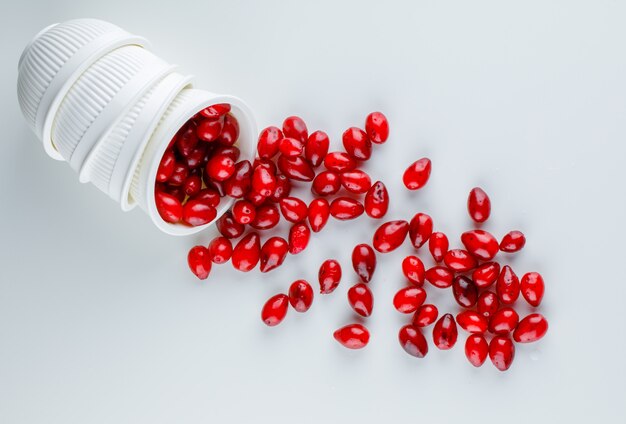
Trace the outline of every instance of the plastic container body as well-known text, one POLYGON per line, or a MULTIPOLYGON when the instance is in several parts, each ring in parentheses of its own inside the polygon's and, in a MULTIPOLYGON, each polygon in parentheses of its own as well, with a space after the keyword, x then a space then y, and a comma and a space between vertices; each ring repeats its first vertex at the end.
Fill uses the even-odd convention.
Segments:
MULTIPOLYGON (((41 31, 26 47, 19 61, 18 98, 23 115, 52 158, 67 161, 78 174, 81 182, 91 182, 119 204, 126 211, 139 204, 160 230, 173 235, 192 234, 202 230, 215 221, 195 227, 165 222, 158 214, 155 202, 155 179, 160 160, 171 140, 184 123, 201 110, 216 103, 229 103, 240 128, 237 145, 241 151, 241 160, 255 158, 256 127, 251 110, 243 101, 235 97, 192 88, 192 77, 177 72, 177 67, 168 63, 146 49, 147 41, 109 23, 91 19, 79 19, 49 26, 41 31)), ((232 204, 232 200, 223 199, 217 212, 217 220, 232 204)))

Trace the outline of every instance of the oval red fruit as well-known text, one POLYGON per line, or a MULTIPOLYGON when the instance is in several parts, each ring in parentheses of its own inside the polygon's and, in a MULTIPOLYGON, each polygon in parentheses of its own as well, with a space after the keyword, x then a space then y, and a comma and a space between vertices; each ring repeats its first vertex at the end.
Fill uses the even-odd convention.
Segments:
POLYGON ((414 247, 417 249, 426 243, 432 234, 433 228, 433 223, 432 218, 428 215, 424 213, 417 213, 411 220, 409 224, 409 237, 414 247))
POLYGON ((371 315, 373 308, 373 294, 367 285, 363 283, 358 283, 350 288, 348 291, 348 301, 350 305, 356 313, 364 317, 368 317, 371 315))
POLYGON ((501 251, 509 253, 516 252, 522 249, 526 243, 526 239, 523 233, 519 231, 515 230, 506 234, 502 239, 500 243, 499 247, 501 251))
POLYGON ((438 316, 438 310, 436 306, 431 304, 424 304, 416 311, 412 319, 412 324, 413 324, 419 327, 424 327, 429 325, 435 322, 438 316))
POLYGON ((327 200, 323 199, 313 199, 309 205, 308 210, 308 219, 310 227, 313 232, 319 232, 326 224, 330 215, 330 206, 327 200))
POLYGON ((520 286, 519 279, 510 266, 506 265, 502 268, 496 283, 496 292, 501 302, 505 304, 511 304, 515 302, 519 296, 520 292, 520 286))
POLYGON ((546 333, 548 329, 548 323, 544 316, 537 313, 533 313, 523 318, 517 326, 513 334, 513 339, 519 343, 528 343, 536 341, 542 338, 546 333))
POLYGON ((190 249, 187 257, 189 269, 200 279, 203 280, 207 278, 211 270, 211 264, 212 266, 211 257, 209 251, 206 247, 202 246, 195 246, 190 249))
POLYGON ((360 244, 355 246, 352 253, 352 262, 354 270, 363 282, 368 283, 372 277, 376 267, 376 255, 373 249, 367 244, 360 244))
POLYGON ((429 238, 429 250, 433 258, 437 262, 441 262, 443 259, 449 248, 449 241, 447 237, 444 233, 440 232, 433 232, 429 238))
POLYGON ((298 312, 303 313, 307 311, 311 307, 314 297, 314 292, 310 284, 305 280, 296 280, 290 285, 289 292, 289 302, 294 309, 298 312))
POLYGON ((373 143, 380 144, 384 143, 388 139, 389 131, 389 126, 388 121, 386 117, 383 113, 379 112, 372 112, 366 117, 365 126, 366 132, 369 138, 373 143))
POLYGON ((310 238, 311 232, 309 228, 306 223, 302 222, 303 223, 297 223, 292 226, 289 232, 289 253, 293 254, 297 254, 305 250, 309 242, 310 238))
POLYGON ((428 352, 428 344, 419 327, 409 324, 402 327, 399 332, 398 336, 400 344, 405 351, 410 355, 419 358, 425 357, 428 352))
POLYGON ((320 267, 318 274, 318 278, 320 286, 320 293, 325 294, 331 293, 336 289, 340 282, 342 276, 342 272, 340 264, 335 260, 329 259, 324 261, 320 267))
POLYGON ((467 204, 468 212, 471 218, 476 222, 480 223, 485 221, 489 218, 491 209, 491 205, 490 200, 487 194, 479 187, 474 187, 470 192, 468 198, 467 204))
POLYGON ((402 262, 402 271, 407 280, 416 286, 420 287, 424 284, 425 274, 425 269, 422 261, 416 256, 411 255, 404 258, 402 262))
POLYGON ((289 303, 289 299, 287 295, 283 294, 277 294, 268 299, 262 309, 261 316, 263 322, 268 326, 275 326, 281 323, 287 314, 289 303))
POLYGON ((372 149, 372 142, 364 131, 355 127, 350 127, 343 133, 342 138, 343 146, 348 154, 355 159, 364 161, 369 159, 371 157, 372 149))
POLYGON ((263 273, 271 271, 283 263, 288 253, 289 246, 286 240, 281 237, 269 237, 263 245, 260 252, 260 271, 263 273))
POLYGON ((364 347, 368 344, 370 336, 369 332, 366 327, 360 324, 350 324, 336 330, 333 335, 336 340, 345 347, 351 349, 360 349, 364 347))
POLYGON ((259 261, 261 247, 259 234, 252 232, 242 238, 234 247, 231 259, 234 268, 243 272, 247 272, 253 269, 259 261))
POLYGON ((393 299, 393 305, 398 312, 405 313, 413 313, 425 302, 427 294, 424 289, 417 287, 406 287, 399 290, 395 295, 393 299))
POLYGON ((322 131, 315 131, 309 136, 304 149, 304 158, 314 167, 318 167, 323 161, 328 152, 330 143, 328 135, 322 131))
POLYGON ((488 355, 489 351, 489 345, 485 338, 482 334, 470 334, 467 339, 465 345, 465 354, 468 360, 472 365, 476 367, 480 367, 485 361, 488 355))
POLYGON ((448 313, 442 316, 436 323, 433 329, 433 340, 436 346, 441 350, 447 350, 452 348, 455 344, 457 340, 458 334, 456 323, 453 316, 448 313))
POLYGON ((515 348, 513 343, 507 336, 496 336, 491 341, 489 345, 489 357, 496 368, 501 371, 505 371, 511 367, 515 354, 515 348))
POLYGON ((465 250, 459 249, 452 249, 447 252, 444 257, 444 262, 448 268, 454 271, 459 272, 465 272, 471 270, 477 266, 477 261, 470 253, 465 250))
POLYGON ((397 220, 393 221, 390 221, 383 224, 374 232, 372 245, 376 250, 382 253, 387 253, 396 249, 403 243, 409 230, 409 225, 407 221, 401 220, 397 220))
POLYGON ((348 220, 356 218, 364 213, 364 208, 362 204, 357 200, 347 197, 338 197, 331 202, 330 207, 330 214, 335 218, 341 220, 348 220))
POLYGON ((481 265, 473 271, 472 275, 472 279, 478 288, 486 288, 492 285, 497 279, 500 273, 500 265, 496 262, 488 262, 481 265))
POLYGON ((389 206, 389 196, 386 187, 381 181, 376 181, 370 188, 365 195, 364 202, 365 211, 370 218, 380 219, 386 214, 389 206))
POLYGON ((468 251, 477 258, 483 260, 491 260, 499 252, 499 244, 495 237, 489 232, 482 230, 473 230, 464 232, 461 236, 461 241, 468 251))
POLYGON ((539 306, 543 297, 545 288, 543 278, 539 273, 535 272, 530 272, 523 275, 520 284, 521 289, 521 293, 524 298, 531 306, 535 307, 539 306))
POLYGON ((422 158, 410 165, 405 171, 403 175, 403 182, 406 187, 410 190, 416 190, 421 188, 425 186, 430 176, 431 170, 431 161, 427 158, 422 158))

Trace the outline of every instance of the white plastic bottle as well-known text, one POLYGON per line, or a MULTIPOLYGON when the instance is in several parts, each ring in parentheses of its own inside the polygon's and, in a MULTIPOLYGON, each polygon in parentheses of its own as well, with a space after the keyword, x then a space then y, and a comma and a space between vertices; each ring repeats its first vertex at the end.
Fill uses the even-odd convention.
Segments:
MULTIPOLYGON (((177 72, 177 67, 164 61, 149 50, 147 41, 107 22, 93 19, 77 19, 49 26, 40 32, 26 47, 19 60, 18 99, 24 117, 42 143, 48 155, 55 159, 67 161, 78 174, 81 182, 91 182, 117 202, 126 212, 138 204, 150 217, 157 227, 168 234, 185 235, 200 231, 214 222, 195 227, 168 223, 161 218, 156 208, 154 192, 157 168, 170 141, 183 124, 202 109, 217 103, 230 103, 232 113, 239 123, 240 133, 236 146, 241 150, 241 159, 253 160, 255 153, 255 141, 257 130, 251 110, 242 100, 230 95, 220 95, 192 87, 192 77, 177 72)), ((229 209, 233 200, 225 197, 219 206, 216 219, 229 209)))

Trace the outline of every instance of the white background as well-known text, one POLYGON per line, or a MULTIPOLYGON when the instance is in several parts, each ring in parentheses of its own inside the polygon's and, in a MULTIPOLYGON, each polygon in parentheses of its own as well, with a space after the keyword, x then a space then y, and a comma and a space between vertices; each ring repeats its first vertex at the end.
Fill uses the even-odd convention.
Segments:
MULTIPOLYGON (((1 25, 0 107, 3 139, 0 148, 0 423, 20 423, 395 422, 582 422, 626 422, 624 281, 626 118, 626 6, 620 1, 531 1, 299 2, 183 1, 75 1, 3 3, 1 25), (488 363, 476 370, 463 355, 463 336, 453 350, 444 353, 433 348, 422 361, 404 354, 397 342, 397 330, 408 319, 391 308, 392 294, 404 284, 398 267, 409 246, 382 258, 371 286, 376 296, 375 313, 367 322, 373 335, 369 346, 360 352, 343 349, 331 337, 333 329, 354 320, 344 296, 355 279, 348 260, 354 243, 368 241, 377 223, 366 217, 350 223, 331 222, 323 233, 314 236, 309 249, 269 275, 236 273, 228 266, 216 267, 208 280, 200 283, 186 269, 186 250, 197 242, 208 243, 208 235, 177 239, 159 233, 139 209, 127 214, 91 185, 81 185, 68 165, 49 159, 20 116, 15 93, 17 60, 25 43, 45 25, 76 17, 102 17, 151 40, 157 53, 197 76, 197 86, 244 97, 255 111, 260 126, 280 123, 289 113, 303 116, 311 129, 326 129, 338 149, 343 128, 361 124, 368 111, 381 110, 389 117, 393 134, 386 145, 378 146, 365 169, 388 185, 393 202, 388 219, 406 218, 421 210, 433 215, 436 227, 458 244, 458 234, 472 226, 464 208, 469 188, 480 184, 491 196, 494 215, 485 227, 499 236, 512 229, 522 229, 529 239, 523 253, 504 258, 520 275, 531 270, 542 272, 548 289, 541 310, 550 320, 549 334, 537 344, 519 346, 512 369, 502 374, 488 363), (335 294, 317 298, 308 314, 291 313, 280 327, 266 328, 259 319, 260 308, 267 297, 285 289, 295 277, 315 281, 318 264, 329 256, 343 263, 346 277, 335 294), (422 155, 434 160, 430 184, 420 192, 408 193, 401 185, 402 170, 422 155)), ((449 292, 429 288, 429 297, 444 311, 457 312, 449 292)))

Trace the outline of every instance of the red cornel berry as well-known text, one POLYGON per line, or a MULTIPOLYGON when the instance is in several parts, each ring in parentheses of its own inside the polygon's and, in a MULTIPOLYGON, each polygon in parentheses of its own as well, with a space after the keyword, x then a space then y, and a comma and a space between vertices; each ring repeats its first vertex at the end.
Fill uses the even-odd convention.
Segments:
POLYGON ((535 272, 530 272, 523 275, 520 285, 521 289, 521 293, 524 298, 531 306, 535 307, 539 306, 543 297, 545 288, 544 287, 544 282, 542 277, 539 273, 535 272))
POLYGON ((311 230, 309 228, 306 223, 297 223, 292 226, 289 232, 289 253, 293 254, 297 254, 305 250, 309 242, 311 234, 311 230))
POLYGON ((485 191, 478 187, 474 187, 470 192, 467 203, 468 212, 470 216, 475 222, 480 223, 484 222, 489 218, 491 210, 491 203, 489 198, 485 191))
POLYGON ((429 238, 429 250, 433 258, 437 262, 441 262, 443 259, 449 248, 449 241, 447 237, 444 233, 438 232, 433 232, 429 238))
POLYGON ((536 341, 542 338, 546 333, 548 329, 548 321, 540 314, 535 313, 527 316, 522 319, 517 326, 513 334, 513 339, 519 343, 528 343, 536 341))
POLYGON ((289 303, 289 299, 287 295, 283 294, 277 294, 269 299, 262 308, 261 317, 262 321, 268 326, 275 326, 281 323, 287 314, 289 303))
POLYGON ((347 153, 356 160, 361 160, 365 161, 370 159, 372 151, 372 144, 367 134, 362 130, 355 127, 351 127, 344 132, 342 136, 343 145, 347 153))
POLYGON ((500 243, 499 247, 501 251, 509 253, 516 252, 522 249, 526 243, 526 239, 523 233, 515 230, 508 233, 503 237, 500 243))
POLYGON ((394 307, 398 312, 407 314, 415 312, 424 302, 426 298, 426 292, 424 289, 417 287, 406 287, 399 290, 394 297, 393 300, 394 307))
POLYGON ((384 114, 380 112, 371 112, 366 118, 365 126, 366 132, 369 138, 373 143, 380 144, 384 143, 388 139, 389 133, 389 126, 388 121, 384 114))
POLYGON ((400 344, 405 351, 410 355, 419 358, 425 357, 428 352, 428 344, 419 327, 412 324, 409 324, 402 327, 399 332, 398 336, 400 344))
POLYGON ((370 334, 366 327, 360 324, 350 324, 336 330, 333 334, 334 338, 343 346, 350 349, 360 349, 364 347, 368 344, 370 338, 370 334))
POLYGON ((520 292, 520 286, 519 279, 510 266, 505 265, 502 269, 496 283, 496 292, 501 302, 505 304, 511 304, 515 302, 519 296, 520 292))
POLYGON ((190 269, 199 279, 203 280, 207 278, 211 270, 211 256, 208 249, 203 246, 195 246, 188 252, 188 265, 190 269))
POLYGON ((407 221, 399 220, 394 221, 390 221, 383 224, 375 231, 372 244, 375 249, 382 253, 387 253, 392 251, 399 247, 405 241, 409 229, 409 225, 407 221))
POLYGON ((364 317, 368 317, 372 314, 374 300, 373 295, 367 284, 359 283, 350 288, 347 295, 349 304, 356 313, 364 317))
POLYGON ((477 261, 470 253, 465 250, 459 249, 452 249, 447 252, 444 257, 444 262, 448 268, 454 271, 459 272, 466 272, 471 270, 477 266, 477 261))
POLYGON ((409 224, 409 237, 413 246, 417 249, 426 243, 430 237, 432 233, 433 227, 433 223, 432 218, 428 215, 424 213, 417 213, 411 220, 409 224))
POLYGON ((323 262, 319 270, 318 276, 320 287, 320 293, 324 294, 328 294, 333 292, 338 286, 342 276, 342 272, 340 264, 336 260, 330 259, 323 262))
POLYGON ((283 125, 283 131, 284 137, 288 137, 293 138, 301 142, 305 142, 308 137, 308 131, 307 127, 305 123, 300 117, 296 116, 290 116, 284 120, 283 125))
POLYGON ((485 338, 482 334, 470 334, 467 339, 465 345, 465 354, 469 362, 475 367, 480 367, 485 361, 488 355, 489 351, 489 345, 485 338))
POLYGON ((286 240, 281 237, 270 237, 263 245, 260 252, 260 271, 263 273, 268 272, 283 264, 288 252, 289 246, 286 240))
POLYGON ((505 371, 511 367, 515 354, 515 347, 512 341, 506 336, 495 336, 491 341, 489 345, 489 357, 496 368, 501 371, 505 371))
POLYGON ((481 260, 490 260, 495 257, 499 250, 499 244, 495 237, 489 232, 482 230, 472 230, 463 233, 461 236, 461 240, 466 249, 475 257, 481 260))
POLYGON ((330 207, 330 214, 335 218, 339 220, 348 220, 356 218, 364 213, 364 208, 362 204, 357 200, 347 197, 338 197, 331 202, 330 207))
POLYGON ((212 261, 217 264, 221 264, 226 262, 231 259, 232 253, 232 244, 230 240, 225 237, 221 236, 213 239, 210 243, 208 247, 209 253, 212 261))
POLYGON ((352 256, 352 262, 354 270, 363 282, 368 283, 371 279, 376 268, 376 255, 373 249, 367 244, 359 244, 353 249, 352 256))
POLYGON ((376 181, 367 192, 364 199, 364 205, 366 214, 372 218, 379 219, 383 217, 387 212, 389 205, 389 196, 386 187, 381 181, 376 181))
POLYGON ((314 292, 310 284, 305 280, 295 280, 291 285, 289 289, 289 302, 294 309, 298 312, 303 313, 307 311, 311 307, 314 297, 314 292))
POLYGON ((410 165, 405 171, 403 175, 403 182, 406 187, 410 190, 416 190, 421 188, 425 186, 430 176, 431 170, 431 163, 430 159, 426 158, 422 158, 410 165))
POLYGON ((453 316, 448 313, 442 316, 436 323, 433 329, 433 340, 436 346, 441 350, 447 350, 452 348, 455 344, 457 340, 458 334, 456 323, 453 316))
POLYGON ((304 158, 315 168, 322 164, 328 152, 330 141, 328 135, 322 131, 315 131, 309 136, 304 149, 304 158))
POLYGON ((257 152, 260 158, 271 159, 278 153, 279 149, 279 143, 282 138, 283 140, 283 133, 279 128, 272 126, 266 128, 260 133, 257 145, 257 152))
POLYGON ((259 234, 252 232, 242 238, 233 249, 233 253, 231 259, 233 266, 240 271, 247 272, 253 269, 259 261, 261 248, 259 234))
POLYGON ((402 271, 407 280, 416 286, 420 287, 424 284, 425 274, 425 269, 422 261, 416 256, 411 255, 404 258, 402 262, 402 271))

